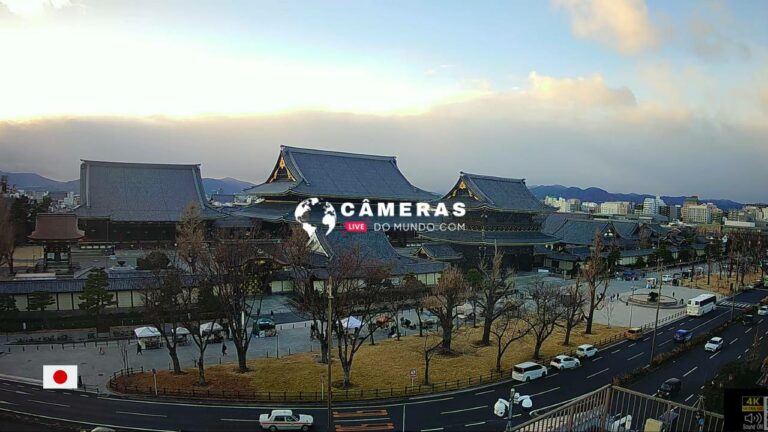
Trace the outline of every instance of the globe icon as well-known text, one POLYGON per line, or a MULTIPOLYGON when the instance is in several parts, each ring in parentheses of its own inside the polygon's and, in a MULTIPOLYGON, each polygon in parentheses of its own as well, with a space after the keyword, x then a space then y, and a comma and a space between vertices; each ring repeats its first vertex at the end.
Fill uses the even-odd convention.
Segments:
POLYGON ((337 218, 335 209, 331 203, 326 201, 321 201, 317 198, 307 198, 299 203, 296 208, 294 214, 296 221, 300 223, 302 227, 311 239, 315 233, 317 228, 311 218, 312 212, 319 212, 322 206, 323 215, 321 222, 327 229, 325 235, 330 234, 336 225, 337 218))

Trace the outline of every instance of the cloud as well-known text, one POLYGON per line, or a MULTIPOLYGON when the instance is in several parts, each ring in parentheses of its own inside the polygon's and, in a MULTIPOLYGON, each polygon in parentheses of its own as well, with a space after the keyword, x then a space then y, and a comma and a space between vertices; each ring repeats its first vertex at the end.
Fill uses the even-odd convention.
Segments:
POLYGON ((611 88, 606 85, 602 76, 598 74, 588 77, 579 77, 575 79, 567 78, 560 79, 542 75, 534 71, 529 74, 529 81, 530 87, 529 92, 532 97, 557 103, 564 103, 581 107, 620 107, 636 105, 635 95, 626 87, 618 88, 611 88))
POLYGON ((608 46, 624 54, 634 54, 656 45, 660 38, 660 32, 651 22, 647 6, 643 0, 551 0, 556 7, 567 10, 570 16, 572 32, 578 37, 593 40, 608 46))
POLYGON ((738 24, 728 8, 724 3, 716 2, 707 2, 697 9, 688 21, 687 35, 689 48, 694 55, 703 60, 713 61, 734 60, 748 60, 752 57, 749 45, 731 36, 738 24))
POLYGON ((71 0, 0 0, 0 5, 2 5, 12 14, 28 18, 40 16, 44 14, 49 10, 56 9, 60 9, 71 5, 71 0))

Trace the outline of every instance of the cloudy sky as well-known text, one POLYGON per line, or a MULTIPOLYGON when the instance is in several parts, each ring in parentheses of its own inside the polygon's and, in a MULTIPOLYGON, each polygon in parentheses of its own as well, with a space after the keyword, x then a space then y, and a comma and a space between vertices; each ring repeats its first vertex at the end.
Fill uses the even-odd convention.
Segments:
POLYGON ((272 167, 280 144, 397 156, 402 170, 417 186, 436 191, 448 190, 460 171, 524 178, 530 183, 601 187, 610 191, 689 195, 768 202, 768 25, 768 1, 569 0, 535 1, 224 1, 0 0, 0 170, 38 173, 57 179, 76 179, 79 159, 202 164, 203 175, 262 182, 272 167))

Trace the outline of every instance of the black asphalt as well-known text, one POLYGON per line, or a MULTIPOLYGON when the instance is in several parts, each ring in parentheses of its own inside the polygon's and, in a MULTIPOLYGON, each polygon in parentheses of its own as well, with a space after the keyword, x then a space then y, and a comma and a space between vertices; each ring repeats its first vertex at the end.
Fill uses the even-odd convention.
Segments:
MULTIPOLYGON (((552 370, 546 378, 527 383, 498 383, 481 388, 405 400, 368 403, 346 403, 334 408, 334 430, 342 432, 390 430, 401 431, 469 431, 503 430, 506 421, 494 416, 492 407, 499 397, 507 398, 511 387, 524 394, 532 396, 535 408, 542 408, 574 398, 610 383, 612 377, 649 363, 651 341, 649 334, 641 341, 623 341, 601 350, 593 360, 587 360, 579 369, 558 373, 552 370)), ((71 421, 85 425, 105 425, 120 429, 192 431, 258 431, 258 415, 276 408, 288 408, 315 416, 315 430, 326 431, 327 410, 317 406, 292 406, 268 404, 248 405, 141 400, 120 397, 89 394, 75 391, 45 390, 36 385, 0 380, 0 410, 71 421)), ((682 403, 693 404, 703 383, 714 375, 722 364, 748 354, 744 351, 751 347, 756 332, 764 355, 768 344, 762 343, 768 329, 767 317, 758 317, 754 326, 747 327, 738 322, 730 326, 722 336, 728 345, 716 355, 697 348, 654 371, 630 387, 649 394, 654 393, 660 383, 671 377, 682 378, 683 388, 675 400, 682 403)), ((685 328, 697 334, 708 331, 730 318, 730 307, 721 307, 701 317, 687 317, 660 327, 657 339, 657 354, 674 348, 672 337, 675 329, 685 328)), ((766 290, 755 290, 737 295, 736 302, 754 303, 768 294, 766 290)), ((517 423, 529 420, 528 415, 520 412, 512 419, 517 423)))

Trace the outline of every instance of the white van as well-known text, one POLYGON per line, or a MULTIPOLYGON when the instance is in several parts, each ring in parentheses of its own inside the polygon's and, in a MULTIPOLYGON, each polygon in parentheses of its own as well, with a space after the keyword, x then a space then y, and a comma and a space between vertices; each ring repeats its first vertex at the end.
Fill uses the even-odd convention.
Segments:
POLYGON ((530 361, 515 365, 513 368, 512 378, 518 381, 525 382, 543 377, 547 375, 547 368, 544 366, 530 361))

